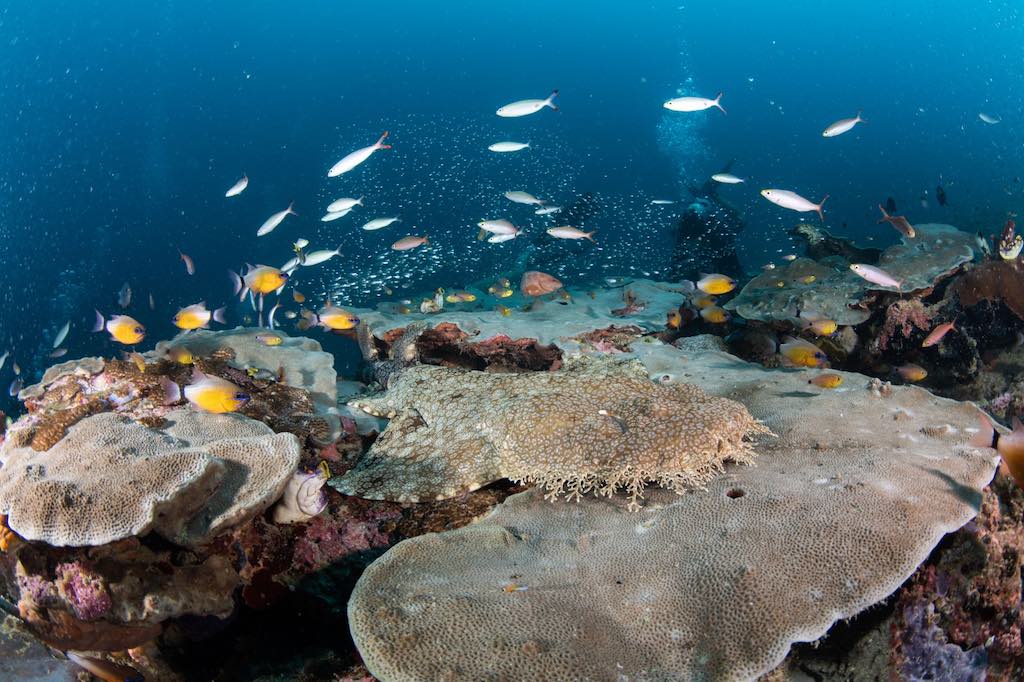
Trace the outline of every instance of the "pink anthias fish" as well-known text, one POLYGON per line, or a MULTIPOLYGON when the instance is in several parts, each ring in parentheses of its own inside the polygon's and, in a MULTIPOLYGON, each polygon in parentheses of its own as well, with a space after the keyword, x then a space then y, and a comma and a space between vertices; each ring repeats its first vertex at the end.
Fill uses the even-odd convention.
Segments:
POLYGON ((922 347, 929 347, 937 345, 945 336, 948 332, 955 330, 954 322, 948 322, 937 325, 927 336, 922 343, 922 347))
POLYGON ((867 281, 880 286, 887 287, 891 287, 900 291, 903 281, 896 279, 888 273, 876 267, 864 264, 855 263, 850 265, 850 268, 853 272, 867 281))

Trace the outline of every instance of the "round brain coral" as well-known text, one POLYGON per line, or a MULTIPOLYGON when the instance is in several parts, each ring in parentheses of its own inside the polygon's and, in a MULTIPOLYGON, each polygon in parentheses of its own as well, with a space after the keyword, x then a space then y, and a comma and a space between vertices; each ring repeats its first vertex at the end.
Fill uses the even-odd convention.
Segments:
POLYGON ((662 386, 651 381, 640 362, 593 358, 571 359, 561 371, 518 374, 495 374, 430 366, 415 366, 402 371, 380 397, 355 401, 353 405, 373 414, 390 417, 392 422, 354 469, 330 483, 341 492, 366 498, 405 501, 448 498, 502 478, 544 485, 552 498, 563 492, 576 499, 584 493, 610 494, 621 487, 629 494, 630 508, 636 508, 646 482, 653 481, 676 490, 703 484, 719 471, 726 460, 748 463, 753 453, 745 436, 767 432, 739 402, 709 396, 696 386, 662 386))

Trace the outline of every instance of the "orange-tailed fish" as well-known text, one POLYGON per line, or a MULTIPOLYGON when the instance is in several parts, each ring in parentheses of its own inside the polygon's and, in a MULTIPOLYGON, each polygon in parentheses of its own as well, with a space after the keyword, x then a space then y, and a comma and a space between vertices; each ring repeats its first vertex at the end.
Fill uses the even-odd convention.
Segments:
POLYGON ((877 223, 887 222, 903 235, 908 238, 914 238, 916 233, 913 227, 904 216, 891 216, 880 203, 878 207, 882 214, 882 218, 877 223))
POLYGON ((914 383, 924 380, 928 376, 928 372, 923 368, 918 365, 912 363, 908 363, 895 368, 896 371, 903 380, 914 383))

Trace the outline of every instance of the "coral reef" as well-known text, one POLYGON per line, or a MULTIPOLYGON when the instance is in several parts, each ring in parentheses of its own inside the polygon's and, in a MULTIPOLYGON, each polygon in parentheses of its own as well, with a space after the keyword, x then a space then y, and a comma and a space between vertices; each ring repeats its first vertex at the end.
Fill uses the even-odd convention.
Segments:
POLYGON ((866 378, 846 373, 843 390, 807 389, 808 372, 771 372, 715 352, 688 354, 667 346, 646 343, 636 352, 652 376, 678 376, 713 393, 741 400, 779 436, 762 443, 756 467, 730 467, 704 489, 680 496, 654 489, 640 514, 625 513, 625 497, 585 498, 577 504, 547 504, 537 490, 513 496, 482 521, 452 532, 419 537, 394 546, 362 575, 348 606, 353 636, 371 672, 382 679, 592 678, 751 679, 778 666, 793 642, 816 640, 838 619, 850 617, 894 592, 945 535, 975 516, 995 467, 991 453, 962 446, 977 414, 972 407, 937 398, 922 389, 891 387, 886 398, 866 389, 866 378), (843 414, 825 431, 810 414, 843 414))
POLYGON ((971 269, 953 283, 950 288, 963 307, 969 308, 977 305, 984 300, 994 303, 1001 302, 1017 317, 1024 320, 1024 273, 1018 260, 988 260, 971 269))
POLYGON ((50 451, 38 452, 31 448, 5 448, 4 465, 0 472, 0 511, 8 516, 7 525, 22 537, 56 546, 100 545, 154 531, 175 542, 186 545, 204 542, 225 528, 261 512, 278 498, 299 461, 299 446, 293 434, 276 434, 263 424, 238 415, 216 415, 186 410, 168 412, 163 429, 152 429, 113 413, 94 414, 78 423, 50 451))
POLYGON ((626 490, 633 507, 648 480, 681 491, 709 480, 727 460, 749 462, 752 452, 744 437, 765 431, 738 402, 711 397, 692 385, 662 386, 651 382, 640 363, 581 357, 559 371, 509 375, 457 370, 427 365, 411 367, 390 382, 388 391, 380 397, 358 399, 353 405, 372 414, 391 418, 387 428, 352 470, 329 483, 342 493, 366 498, 412 501, 449 498, 502 478, 542 484, 554 496, 562 492, 577 500, 584 493, 608 494, 620 487, 626 490))
MULTIPOLYGON (((871 284, 849 270, 850 261, 838 256, 828 256, 819 261, 800 258, 754 277, 725 308, 736 312, 746 319, 769 322, 794 319, 800 311, 812 311, 841 325, 857 325, 869 319, 872 304, 886 289, 871 284)), ((890 247, 880 254, 876 265, 903 282, 902 293, 930 291, 937 282, 949 276, 974 258, 975 236, 948 225, 927 224, 916 226, 917 236, 890 247)))

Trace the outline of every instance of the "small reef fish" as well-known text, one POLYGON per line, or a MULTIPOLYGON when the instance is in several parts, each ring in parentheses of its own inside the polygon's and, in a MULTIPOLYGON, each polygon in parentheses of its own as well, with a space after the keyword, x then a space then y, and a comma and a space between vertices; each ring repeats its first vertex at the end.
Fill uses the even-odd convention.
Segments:
POLYGON ((195 274, 195 268, 194 263, 191 257, 184 253, 179 250, 178 249, 179 255, 185 266, 187 274, 191 276, 195 274))
POLYGON ((492 144, 487 147, 489 151, 501 153, 506 153, 519 151, 530 147, 530 143, 524 143, 509 141, 505 141, 492 144))
POLYGON ((331 222, 339 219, 344 217, 350 213, 352 209, 350 208, 342 210, 338 211, 328 212, 319 220, 322 222, 331 222))
POLYGON ((497 234, 493 235, 487 239, 487 243, 503 243, 515 239, 519 232, 512 234, 497 234))
POLYGON ((829 195, 826 194, 818 204, 816 204, 809 200, 789 190, 773 189, 763 189, 760 193, 764 198, 777 205, 785 208, 799 212, 817 212, 821 221, 824 222, 823 212, 822 208, 829 195))
POLYGON ((327 261, 335 256, 339 256, 341 247, 340 246, 335 250, 320 250, 312 252, 306 255, 302 265, 306 267, 317 265, 327 261))
POLYGON ((155 301, 152 293, 151 292, 148 296, 148 301, 150 310, 155 310, 155 301))
POLYGON ((719 306, 713 305, 701 309, 700 312, 701 317, 708 322, 714 324, 720 324, 728 322, 730 318, 729 313, 719 306))
POLYGON ((791 262, 797 259, 797 255, 793 254, 788 254, 784 256, 783 255, 783 260, 791 262))
POLYGON ((517 101, 503 106, 496 110, 496 114, 500 117, 520 117, 536 113, 546 107, 558 112, 558 106, 552 103, 556 96, 558 96, 559 92, 556 88, 546 99, 529 99, 517 101))
POLYGON ((954 322, 953 321, 944 323, 935 326, 927 336, 922 343, 922 347, 931 347, 936 345, 951 331, 955 330, 954 322))
POLYGON ((923 368, 918 365, 912 363, 908 363, 895 368, 898 375, 905 381, 913 383, 919 382, 923 380, 928 376, 928 372, 923 368))
POLYGON ((183 347, 178 346, 168 348, 166 352, 167 359, 173 362, 184 365, 190 365, 194 363, 194 358, 191 352, 183 347))
POLYGON ((200 302, 181 309, 176 313, 172 319, 173 324, 180 329, 185 330, 191 330, 208 327, 211 320, 215 321, 222 324, 226 324, 225 314, 226 308, 222 307, 217 309, 212 312, 206 308, 205 302, 200 302))
POLYGON ((293 244, 293 250, 298 251, 303 249, 309 245, 309 241, 304 238, 298 238, 293 244))
POLYGON ((95 323, 92 329, 93 332, 107 331, 115 341, 125 345, 134 345, 140 343, 145 337, 145 328, 137 320, 125 315, 114 315, 109 320, 105 320, 102 314, 97 309, 95 323))
POLYGON ((576 240, 585 239, 595 243, 593 236, 594 232, 584 232, 572 226, 563 226, 546 229, 546 233, 555 238, 576 240))
POLYGON ((1018 418, 1014 417, 1012 421, 1013 430, 1006 434, 1000 434, 995 428, 990 418, 984 413, 979 413, 980 431, 967 442, 972 447, 995 449, 1002 458, 1008 469, 1018 486, 1024 487, 1024 426, 1018 418))
POLYGON ((144 676, 132 667, 103 659, 93 658, 70 650, 65 652, 66 657, 76 665, 104 682, 143 682, 144 676))
POLYGON ((713 273, 711 274, 702 274, 701 278, 696 283, 696 288, 707 294, 714 295, 719 295, 728 293, 734 290, 737 284, 735 280, 725 275, 713 273))
POLYGON ((535 215, 542 216, 551 214, 556 213, 562 210, 562 206, 542 206, 544 207, 537 208, 534 212, 535 215))
POLYGON ((890 215, 882 205, 877 205, 882 214, 882 218, 877 223, 887 222, 903 235, 908 238, 914 238, 916 233, 913 227, 904 216, 896 216, 890 215))
POLYGON ((517 203, 529 205, 543 205, 545 202, 524 191, 508 191, 503 195, 509 200, 517 203))
POLYGON ((945 189, 941 185, 937 185, 935 194, 938 204, 943 207, 947 205, 947 197, 945 189))
POLYGON ((711 176, 711 179, 722 184, 735 184, 744 183, 745 179, 740 178, 734 175, 727 173, 719 173, 711 176))
POLYGON ((826 319, 821 319, 812 321, 808 320, 805 325, 805 329, 810 331, 818 336, 831 336, 837 329, 837 324, 834 320, 826 319))
POLYGON ((310 313, 313 323, 330 330, 347 330, 355 328, 359 323, 359 319, 355 314, 333 305, 329 302, 314 315, 310 313))
POLYGON ((655 199, 651 201, 651 205, 671 205, 677 203, 673 200, 659 199, 655 199))
POLYGON ((255 338, 260 343, 266 346, 272 347, 281 345, 283 342, 283 338, 276 334, 257 334, 255 338))
POLYGON ((477 298, 476 295, 469 292, 462 291, 458 291, 446 295, 445 300, 450 303, 474 302, 477 298))
POLYGON ((390 149, 391 145, 382 144, 389 134, 386 130, 377 141, 372 145, 354 151, 344 157, 331 167, 326 175, 329 177, 335 177, 352 170, 367 160, 375 151, 385 149, 390 149))
POLYGON ((553 276, 543 272, 537 271, 528 271, 523 274, 520 284, 520 290, 524 295, 532 297, 538 297, 558 290, 563 286, 562 282, 553 276))
POLYGON ((235 273, 231 273, 235 281, 235 293, 251 291, 256 294, 266 295, 284 286, 289 277, 287 273, 271 266, 258 265, 247 271, 242 277, 235 273))
POLYGON ((880 268, 864 264, 855 263, 850 265, 850 269, 856 274, 871 283, 885 287, 891 287, 900 290, 902 285, 902 280, 898 280, 880 268))
POLYGON ((68 350, 65 346, 61 348, 57 348, 48 354, 48 358, 58 358, 62 357, 67 354, 68 350))
POLYGON ((122 308, 126 308, 130 305, 132 298, 132 289, 128 282, 125 282, 120 289, 117 296, 118 305, 122 308))
POLYGON ((54 338, 52 344, 52 348, 57 348, 64 341, 68 334, 70 329, 71 323, 70 321, 67 321, 60 329, 54 338))
POLYGON ((831 389, 839 387, 843 382, 843 378, 841 375, 833 373, 827 373, 818 375, 808 380, 808 383, 823 388, 831 389))
POLYGON ((171 402, 177 402, 182 396, 192 404, 201 409, 213 413, 224 413, 235 412, 242 408, 250 399, 250 395, 231 382, 214 376, 206 375, 194 368, 192 383, 184 387, 183 391, 179 391, 177 398, 172 400, 174 396, 174 389, 179 388, 176 384, 170 384, 168 393, 165 397, 171 402))
POLYGON ((5 350, 5 352, 1 355, 0 356, 0 369, 3 369, 2 368, 6 362, 6 361, 10 354, 10 350, 5 350))
POLYGON ((293 202, 287 208, 272 215, 263 223, 257 231, 257 236, 263 236, 270 233, 279 226, 288 215, 299 215, 293 209, 293 202))
POLYGON ((428 235, 422 236, 406 236, 392 244, 391 249, 398 251, 407 251, 428 243, 428 235))
POLYGON ((699 310, 716 304, 717 298, 712 295, 696 295, 691 297, 691 301, 699 310))
POLYGON ((306 299, 305 295, 296 289, 293 289, 292 294, 293 301, 297 303, 303 303, 306 299))
POLYGON ((239 195, 247 188, 249 180, 247 175, 243 175, 241 179, 240 179, 226 191, 224 197, 229 198, 234 197, 239 195))
POLYGON ((681 328, 683 321, 682 315, 678 309, 667 312, 666 321, 666 326, 670 329, 677 329, 681 328))
POLYGON ((1001 122, 1001 118, 992 116, 988 114, 983 112, 979 112, 978 116, 981 121, 987 124, 997 124, 1001 122))
POLYGON ((131 362, 140 373, 144 373, 146 368, 145 358, 139 352, 133 352, 129 353, 125 353, 123 357, 125 361, 131 362))
POLYGON ((791 337, 787 337, 780 346, 779 350, 784 360, 792 366, 803 367, 821 367, 825 365, 828 359, 826 354, 813 344, 804 340, 791 337))
POLYGON ((352 198, 339 198, 328 205, 327 210, 330 213, 349 210, 357 206, 363 206, 363 199, 366 197, 352 198))
POLYGON ((400 221, 400 217, 385 217, 381 218, 376 218, 365 223, 362 227, 363 230, 369 230, 369 231, 381 229, 387 227, 396 222, 400 221))
POLYGON ((715 107, 721 110, 723 114, 727 113, 720 103, 723 93, 720 91, 714 99, 690 96, 678 97, 669 100, 664 103, 663 107, 670 110, 680 112, 693 112, 706 110, 715 107))
POLYGON ((865 122, 861 115, 862 112, 858 111, 855 117, 838 120, 830 125, 823 131, 822 136, 826 138, 836 137, 853 129, 859 123, 865 122))
POLYGON ((506 306, 500 304, 496 306, 496 311, 503 316, 507 317, 512 314, 512 310, 506 306))
POLYGON ((11 382, 8 389, 8 393, 10 397, 16 397, 23 387, 24 383, 22 379, 18 377, 11 382))

